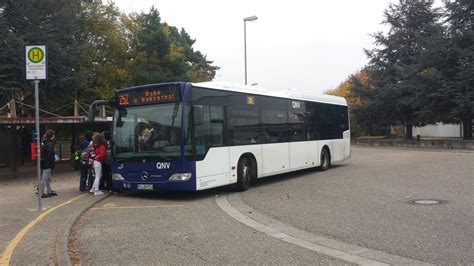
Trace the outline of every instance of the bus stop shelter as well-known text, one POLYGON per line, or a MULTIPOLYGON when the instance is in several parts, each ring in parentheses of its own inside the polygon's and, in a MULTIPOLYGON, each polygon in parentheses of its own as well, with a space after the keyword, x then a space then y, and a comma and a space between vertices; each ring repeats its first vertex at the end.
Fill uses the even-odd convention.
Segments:
MULTIPOLYGON (((18 165, 23 165, 27 162, 31 162, 31 144, 34 139, 35 121, 35 117, 0 117, 0 165, 3 167, 11 166, 11 176, 16 178, 18 165)), ((67 136, 58 136, 63 141, 58 141, 55 146, 56 152, 62 159, 69 159, 80 139, 79 132, 81 128, 94 127, 90 129, 104 128, 108 128, 111 121, 111 117, 102 117, 94 121, 94 125, 90 124, 84 116, 62 116, 60 117, 40 117, 40 127, 41 135, 47 129, 51 129, 55 130, 59 128, 64 132, 67 131, 67 136)))

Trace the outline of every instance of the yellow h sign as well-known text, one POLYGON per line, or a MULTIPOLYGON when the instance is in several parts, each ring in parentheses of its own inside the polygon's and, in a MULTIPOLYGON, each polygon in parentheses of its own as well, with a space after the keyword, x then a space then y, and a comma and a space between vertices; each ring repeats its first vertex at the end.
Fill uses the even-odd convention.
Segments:
POLYGON ((47 71, 47 64, 46 45, 32 45, 25 47, 26 79, 29 80, 42 80, 46 79, 47 71))
POLYGON ((38 47, 34 47, 30 49, 28 53, 28 59, 33 63, 37 63, 41 62, 44 58, 44 54, 43 50, 38 47))

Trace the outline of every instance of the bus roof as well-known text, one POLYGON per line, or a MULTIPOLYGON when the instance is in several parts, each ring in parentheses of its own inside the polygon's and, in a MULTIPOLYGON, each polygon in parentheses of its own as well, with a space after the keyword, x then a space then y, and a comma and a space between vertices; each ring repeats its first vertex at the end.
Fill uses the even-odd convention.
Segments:
POLYGON ((346 100, 342 97, 333 96, 324 94, 307 91, 289 89, 289 90, 272 91, 268 91, 263 88, 255 86, 244 85, 235 83, 215 81, 209 82, 192 83, 193 86, 206 88, 219 90, 232 91, 236 92, 253 94, 276 97, 286 98, 307 101, 321 102, 325 103, 348 106, 346 100))

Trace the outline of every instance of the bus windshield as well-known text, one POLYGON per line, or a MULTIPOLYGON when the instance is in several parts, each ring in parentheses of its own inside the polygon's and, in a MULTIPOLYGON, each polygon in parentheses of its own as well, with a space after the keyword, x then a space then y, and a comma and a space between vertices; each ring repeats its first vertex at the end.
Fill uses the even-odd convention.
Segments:
POLYGON ((129 159, 143 159, 148 158, 163 161, 168 161, 177 159, 180 155, 181 118, 182 106, 180 102, 169 103, 129 107, 121 107, 114 113, 113 134, 114 142, 112 148, 112 154, 117 161, 129 159))

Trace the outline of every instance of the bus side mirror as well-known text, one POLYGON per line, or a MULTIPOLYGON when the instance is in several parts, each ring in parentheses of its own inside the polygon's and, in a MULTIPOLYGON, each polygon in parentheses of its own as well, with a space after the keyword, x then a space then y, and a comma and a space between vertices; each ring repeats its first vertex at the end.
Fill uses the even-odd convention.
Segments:
POLYGON ((193 111, 194 125, 201 125, 203 121, 203 106, 201 105, 193 105, 193 111))

